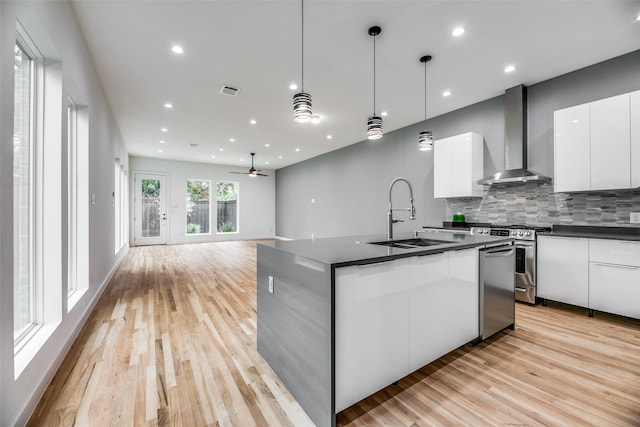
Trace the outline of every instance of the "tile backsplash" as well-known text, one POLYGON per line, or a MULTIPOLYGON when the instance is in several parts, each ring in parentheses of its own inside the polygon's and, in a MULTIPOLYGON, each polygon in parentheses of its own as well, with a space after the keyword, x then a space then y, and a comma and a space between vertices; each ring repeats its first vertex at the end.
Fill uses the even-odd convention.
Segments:
POLYGON ((542 183, 531 182, 517 185, 500 184, 489 186, 482 198, 447 198, 446 209, 446 219, 451 220, 455 212, 462 212, 467 222, 487 222, 497 224, 520 224, 546 226, 556 224, 577 225, 640 226, 629 222, 630 212, 640 212, 640 189, 575 193, 553 193, 553 183, 542 183))

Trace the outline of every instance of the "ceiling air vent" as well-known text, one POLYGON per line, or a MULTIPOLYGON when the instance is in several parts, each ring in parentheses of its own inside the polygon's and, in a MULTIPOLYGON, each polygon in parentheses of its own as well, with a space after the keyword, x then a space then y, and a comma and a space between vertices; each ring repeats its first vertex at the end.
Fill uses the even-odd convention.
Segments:
POLYGON ((238 93, 240 89, 231 86, 225 85, 224 84, 220 90, 220 93, 232 96, 236 96, 238 93))

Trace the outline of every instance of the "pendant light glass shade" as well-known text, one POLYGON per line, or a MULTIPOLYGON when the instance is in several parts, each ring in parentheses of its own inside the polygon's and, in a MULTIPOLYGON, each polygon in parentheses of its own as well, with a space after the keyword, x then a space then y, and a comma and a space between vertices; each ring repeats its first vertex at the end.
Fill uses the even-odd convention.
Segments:
POLYGON ((294 121, 300 123, 306 123, 311 121, 312 115, 312 106, 311 95, 305 92, 301 92, 293 95, 293 101, 294 121))
POLYGON ((418 147, 420 151, 428 151, 432 149, 433 147, 433 136, 431 131, 427 130, 420 132, 420 133, 418 137, 418 147))
POLYGON ((383 122, 381 117, 377 116, 370 116, 367 121, 367 138, 373 140, 381 138, 383 135, 383 122))
POLYGON ((301 91, 293 96, 293 111, 294 121, 298 123, 307 123, 311 121, 312 115, 312 104, 311 95, 304 91, 304 0, 301 0, 301 91))
POLYGON ((378 26, 369 27, 368 34, 374 38, 373 47, 373 115, 367 119, 367 139, 374 140, 382 138, 383 134, 383 121, 381 117, 376 114, 376 65, 376 58, 375 39, 381 32, 381 28, 378 26))
MULTIPOLYGON (((428 151, 433 149, 433 145, 434 141, 432 131, 426 129, 419 133, 418 140, 418 149, 421 151, 428 151)), ((425 126, 426 128, 427 115, 427 81, 426 64, 433 58, 429 55, 425 55, 420 58, 420 62, 425 64, 424 65, 425 84, 424 89, 425 93, 424 98, 424 114, 425 126)))

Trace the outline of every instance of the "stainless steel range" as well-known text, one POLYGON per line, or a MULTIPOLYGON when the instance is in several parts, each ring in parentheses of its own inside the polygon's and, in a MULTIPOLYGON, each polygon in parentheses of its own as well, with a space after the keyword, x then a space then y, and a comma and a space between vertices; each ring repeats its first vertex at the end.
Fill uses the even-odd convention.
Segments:
POLYGON ((542 227, 518 225, 493 225, 489 227, 471 227, 471 234, 479 235, 508 236, 514 238, 516 251, 515 264, 515 296, 517 301, 525 302, 531 304, 535 304, 536 300, 536 236, 538 232, 550 231, 550 227, 542 227))

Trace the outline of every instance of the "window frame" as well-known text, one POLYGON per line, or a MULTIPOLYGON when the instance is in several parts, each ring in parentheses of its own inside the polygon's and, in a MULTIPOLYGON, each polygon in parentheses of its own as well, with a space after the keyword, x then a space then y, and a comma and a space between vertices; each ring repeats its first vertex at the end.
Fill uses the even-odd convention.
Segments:
POLYGON ((204 179, 188 178, 185 182, 185 190, 186 196, 185 198, 187 202, 185 220, 185 236, 195 236, 212 235, 212 199, 211 195, 212 189, 212 180, 208 179, 204 179), (190 233, 188 232, 188 228, 190 223, 188 222, 189 210, 188 205, 189 199, 188 188, 189 182, 207 182, 209 190, 208 205, 208 232, 190 233))
POLYGON ((216 183, 216 235, 223 235, 240 234, 240 190, 239 188, 240 186, 238 181, 218 180, 216 183), (235 188, 236 198, 235 229, 235 231, 219 231, 219 220, 217 216, 217 203, 221 200, 218 200, 218 185, 219 183, 233 184, 235 188))

